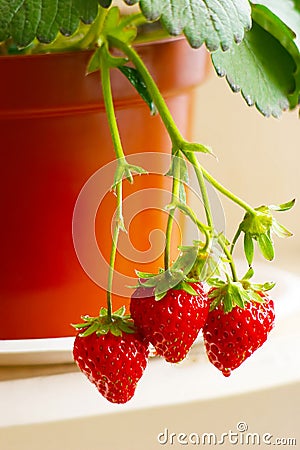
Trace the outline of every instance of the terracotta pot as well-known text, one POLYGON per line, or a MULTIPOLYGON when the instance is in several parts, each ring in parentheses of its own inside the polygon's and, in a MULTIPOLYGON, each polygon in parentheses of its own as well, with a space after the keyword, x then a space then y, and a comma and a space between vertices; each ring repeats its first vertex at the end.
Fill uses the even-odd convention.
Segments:
MULTIPOLYGON (((16 339, 67 336, 75 333, 69 323, 79 322, 81 314, 97 314, 99 307, 105 305, 105 289, 94 283, 81 267, 75 252, 72 237, 72 222, 74 207, 82 187, 96 171, 115 159, 105 114, 98 74, 84 76, 90 53, 86 51, 64 54, 0 57, 1 104, 0 109, 1 163, 0 189, 2 218, 0 222, 1 273, 0 288, 1 339, 16 339)), ((184 135, 189 137, 193 105, 193 88, 201 82, 207 71, 206 51, 193 51, 183 39, 140 46, 139 51, 166 98, 176 122, 184 135)), ((118 122, 125 151, 128 155, 143 152, 170 152, 170 142, 158 116, 151 117, 148 108, 121 74, 116 69, 113 73, 113 89, 118 122)), ((129 227, 133 244, 142 252, 149 248, 149 232, 153 229, 165 229, 166 213, 148 210, 136 216, 129 227)), ((112 214, 115 210, 115 196, 108 191, 96 215, 96 239, 105 258, 109 259, 112 214)), ((127 255, 118 255, 116 270, 132 277, 135 269, 154 271, 163 264, 161 256, 138 264, 127 255)), ((126 183, 125 197, 131 195, 137 190, 144 190, 153 186, 162 191, 170 187, 167 179, 157 174, 138 178, 132 186, 126 183)), ((124 303, 124 299, 116 295, 114 307, 124 303)), ((82 217, 82 236, 86 234, 82 217)))

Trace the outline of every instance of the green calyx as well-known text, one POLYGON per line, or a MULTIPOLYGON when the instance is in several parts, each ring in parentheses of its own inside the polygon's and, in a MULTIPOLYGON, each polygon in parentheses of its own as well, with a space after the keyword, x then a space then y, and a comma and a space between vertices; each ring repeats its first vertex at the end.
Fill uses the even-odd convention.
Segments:
POLYGON ((153 292, 156 301, 158 301, 165 297, 165 296, 170 289, 177 290, 181 289, 192 295, 197 295, 197 293, 190 284, 190 282, 195 282, 200 280, 190 280, 186 274, 191 270, 197 255, 197 250, 193 247, 189 247, 182 250, 181 253, 177 259, 169 269, 165 271, 162 268, 159 273, 155 274, 136 271, 136 273, 139 278, 138 285, 134 287, 144 287, 153 288, 153 292))
POLYGON ((294 206, 295 200, 279 205, 261 206, 255 209, 255 214, 247 212, 238 229, 237 236, 242 232, 244 232, 244 252, 249 265, 251 265, 254 257, 254 241, 256 241, 261 252, 265 259, 270 260, 274 259, 274 245, 272 239, 272 234, 274 233, 279 237, 284 238, 292 236, 291 232, 277 221, 272 215, 272 211, 278 211, 280 212, 289 210, 294 206))
MULTIPOLYGON (((198 249, 196 259, 190 271, 187 275, 187 278, 191 281, 197 282, 202 281, 206 281, 214 275, 220 275, 219 267, 220 261, 220 254, 217 250, 217 248, 214 244, 216 240, 211 240, 209 248, 205 250, 204 248, 204 244, 198 241, 194 241, 194 246, 198 244, 198 249)), ((188 248, 189 247, 183 247, 188 248)))
POLYGON ((225 282, 221 280, 214 280, 210 282, 216 287, 210 291, 209 296, 211 302, 210 307, 210 311, 214 310, 218 305, 222 304, 224 313, 229 313, 235 307, 245 308, 247 302, 254 302, 263 303, 265 299, 258 293, 267 291, 273 288, 274 284, 269 282, 262 284, 255 284, 251 283, 247 280, 244 279, 236 282, 232 281, 225 282))
POLYGON ((115 336, 121 336, 123 332, 130 334, 136 332, 134 324, 129 315, 125 315, 125 306, 123 306, 116 311, 109 318, 108 312, 106 308, 101 308, 100 313, 98 317, 91 317, 87 315, 82 316, 84 323, 74 324, 71 325, 77 330, 80 330, 79 337, 86 337, 94 333, 98 335, 102 335, 106 334, 110 332, 115 336))
POLYGON ((253 215, 247 212, 245 215, 243 220, 241 224, 241 230, 247 233, 256 238, 260 235, 267 233, 270 229, 272 225, 272 217, 268 211, 261 211, 261 207, 256 209, 257 213, 253 215))

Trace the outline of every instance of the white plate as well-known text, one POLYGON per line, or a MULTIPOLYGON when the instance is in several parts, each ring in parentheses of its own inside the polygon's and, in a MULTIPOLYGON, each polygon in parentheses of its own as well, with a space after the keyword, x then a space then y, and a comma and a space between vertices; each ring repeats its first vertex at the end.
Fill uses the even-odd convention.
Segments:
MULTIPOLYGON (((72 352, 74 337, 62 337, 64 338, 41 339, 19 340, 0 340, 0 366, 7 366, 49 364, 57 364, 70 363, 73 361, 72 352)), ((300 276, 270 266, 266 264, 256 264, 256 274, 259 274, 254 281, 261 282, 272 281, 276 282, 276 286, 271 292, 271 296, 275 301, 276 319, 277 323, 286 321, 289 317, 300 313, 300 276)))
POLYGON ((72 352, 74 337, 63 337, 61 338, 37 339, 15 340, 0 340, 0 366, 24 365, 53 364, 70 363, 73 361, 72 352))

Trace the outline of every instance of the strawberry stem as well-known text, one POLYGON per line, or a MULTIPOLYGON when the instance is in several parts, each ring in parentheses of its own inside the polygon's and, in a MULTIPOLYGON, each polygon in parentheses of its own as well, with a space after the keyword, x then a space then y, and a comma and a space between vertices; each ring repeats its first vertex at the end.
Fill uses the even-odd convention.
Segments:
MULTIPOLYGON (((164 264, 166 272, 169 268, 170 264, 171 242, 173 225, 176 207, 169 212, 166 230, 165 250, 164 255, 164 264)), ((179 159, 180 158, 176 157, 173 159, 174 169, 172 180, 172 195, 171 204, 177 201, 179 197, 180 181, 180 170, 179 159)), ((172 156, 174 153, 172 151, 172 156)))
POLYGON ((107 60, 107 56, 108 52, 107 47, 103 45, 101 53, 101 72, 102 88, 104 103, 111 135, 116 156, 120 160, 125 160, 125 157, 118 128, 114 107, 113 100, 111 85, 110 76, 110 68, 109 63, 107 60))
MULTIPOLYGON (((103 47, 103 51, 101 53, 101 73, 103 97, 111 135, 116 156, 118 160, 118 166, 116 172, 116 175, 122 166, 125 166, 125 157, 117 124, 112 95, 110 76, 110 68, 106 59, 107 49, 103 47)), ((122 200, 122 169, 120 179, 117 179, 114 185, 117 199, 117 206, 115 223, 113 229, 113 233, 109 269, 107 287, 107 314, 110 322, 112 319, 112 293, 113 277, 117 251, 117 247, 120 229, 123 229, 122 200)))
POLYGON ((157 109, 169 135, 173 145, 173 149, 180 149, 184 140, 181 134, 178 129, 176 124, 169 110, 167 105, 158 88, 152 77, 141 58, 131 45, 129 45, 113 36, 108 36, 108 40, 111 45, 114 46, 124 52, 124 53, 132 62, 140 73, 148 89, 151 96, 154 100, 155 105, 157 109))
POLYGON ((234 194, 226 188, 214 178, 202 167, 202 172, 204 176, 207 180, 213 186, 220 192, 235 203, 240 206, 250 214, 254 216, 258 213, 247 203, 234 194))
POLYGON ((213 221, 210 204, 208 195, 203 174, 203 171, 201 166, 199 162, 194 153, 190 153, 185 154, 183 150, 183 152, 186 157, 192 164, 197 178, 198 184, 199 185, 202 197, 206 215, 207 223, 210 228, 213 228, 213 221))

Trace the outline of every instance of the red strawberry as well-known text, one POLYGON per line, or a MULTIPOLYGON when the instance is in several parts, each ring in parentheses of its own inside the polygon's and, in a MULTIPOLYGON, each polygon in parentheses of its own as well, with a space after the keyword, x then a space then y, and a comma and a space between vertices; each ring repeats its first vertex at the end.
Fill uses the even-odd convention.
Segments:
MULTIPOLYGON (((205 326, 203 328, 203 336, 207 354, 211 363, 222 372, 224 376, 229 376, 234 369, 238 367, 256 350, 266 341, 268 334, 273 327, 275 315, 274 314, 274 303, 267 295, 262 292, 255 292, 262 298, 263 302, 253 301, 246 301, 244 307, 235 306, 228 312, 224 312, 224 303, 220 302, 216 308, 209 312, 205 326)), ((213 293, 214 287, 209 293, 209 295, 213 293)))
POLYGON ((163 298, 159 300, 155 300, 154 289, 140 285, 136 290, 131 299, 130 312, 136 326, 147 340, 151 342, 159 355, 163 356, 168 362, 176 363, 184 359, 197 336, 204 324, 209 310, 209 304, 207 296, 204 291, 202 283, 194 283, 189 285, 196 291, 197 295, 193 295, 182 289, 170 289, 163 298))
POLYGON ((74 344, 73 355, 76 362, 80 369, 97 388, 100 393, 109 401, 115 403, 125 403, 133 397, 138 382, 141 377, 146 366, 149 352, 148 347, 148 342, 137 332, 132 332, 131 327, 126 319, 120 319, 120 315, 116 320, 117 323, 107 321, 107 316, 96 318, 90 318, 85 316, 86 324, 79 324, 74 327, 79 328, 82 326, 88 326, 85 332, 76 336, 74 344), (127 328, 131 332, 122 331, 121 328, 127 328), (98 333, 92 330, 98 329, 98 333))

